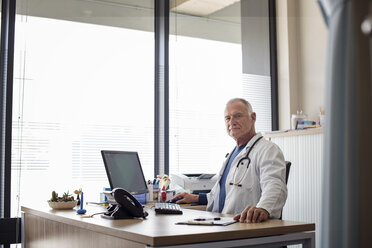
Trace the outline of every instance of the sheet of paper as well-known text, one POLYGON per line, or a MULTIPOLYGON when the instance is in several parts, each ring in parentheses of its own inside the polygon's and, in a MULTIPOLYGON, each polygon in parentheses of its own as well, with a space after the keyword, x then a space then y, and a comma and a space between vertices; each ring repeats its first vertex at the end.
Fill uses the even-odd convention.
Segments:
POLYGON ((226 226, 238 222, 230 217, 221 217, 217 218, 208 218, 202 219, 204 218, 198 218, 176 223, 176 224, 193 225, 211 225, 226 226))

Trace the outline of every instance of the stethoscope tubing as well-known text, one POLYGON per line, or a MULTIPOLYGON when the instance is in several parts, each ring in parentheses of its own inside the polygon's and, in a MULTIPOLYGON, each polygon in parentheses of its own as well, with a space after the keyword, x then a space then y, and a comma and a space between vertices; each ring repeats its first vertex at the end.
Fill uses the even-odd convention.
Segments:
POLYGON ((247 166, 245 170, 243 175, 238 182, 234 183, 235 182, 230 182, 229 185, 234 185, 238 187, 242 187, 241 181, 242 181, 246 174, 248 170, 249 166, 251 162, 251 158, 250 160, 249 155, 253 148, 258 142, 260 140, 264 137, 262 136, 255 141, 249 149, 246 155, 238 161, 237 166, 235 168, 233 175, 233 181, 235 181, 236 172, 238 169, 240 164, 244 164, 243 162, 244 160, 248 160, 247 166))

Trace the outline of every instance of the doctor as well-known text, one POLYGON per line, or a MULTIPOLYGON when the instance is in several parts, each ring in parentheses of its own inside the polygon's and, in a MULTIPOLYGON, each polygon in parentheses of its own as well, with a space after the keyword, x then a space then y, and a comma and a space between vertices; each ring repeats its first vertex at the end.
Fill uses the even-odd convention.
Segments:
POLYGON ((286 173, 285 161, 282 153, 279 147, 273 143, 267 140, 259 133, 255 131, 256 114, 253 110, 249 102, 244 99, 238 98, 233 98, 226 104, 225 113, 225 121, 227 132, 236 142, 236 146, 231 153, 227 155, 219 174, 219 178, 210 193, 197 195, 191 194, 185 192, 175 195, 172 200, 178 199, 175 203, 190 203, 197 202, 200 204, 207 204, 207 211, 235 214, 234 219, 242 222, 253 223, 265 221, 269 218, 279 218, 287 197, 287 189, 285 181, 286 173))

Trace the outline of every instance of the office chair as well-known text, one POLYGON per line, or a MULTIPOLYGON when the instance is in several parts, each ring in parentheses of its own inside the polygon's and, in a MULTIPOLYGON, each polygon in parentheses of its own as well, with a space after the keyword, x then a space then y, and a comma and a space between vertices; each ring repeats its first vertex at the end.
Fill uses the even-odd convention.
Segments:
POLYGON ((19 218, 0 218, 0 247, 8 248, 12 244, 21 243, 21 219, 19 218))
MULTIPOLYGON (((286 179, 286 184, 287 184, 289 176, 290 169, 291 165, 291 162, 289 161, 285 161, 286 165, 286 177, 285 181, 286 179)), ((281 210, 281 214, 279 219, 281 220, 282 218, 282 212, 281 210)))
MULTIPOLYGON (((289 172, 291 169, 291 167, 292 163, 288 161, 285 161, 285 184, 289 183, 288 182, 289 172)), ((282 218, 283 210, 283 208, 280 214, 279 220, 283 219, 282 218)))
MULTIPOLYGON (((288 161, 285 161, 285 184, 289 183, 288 182, 289 172, 291 169, 291 165, 292 163, 288 161)), ((283 219, 282 218, 283 210, 282 208, 282 212, 280 214, 279 220, 283 219)))
MULTIPOLYGON (((289 161, 285 161, 286 165, 286 177, 285 181, 286 179, 286 185, 288 182, 289 175, 291 164, 291 162, 289 161)), ((281 210, 281 214, 279 219, 282 220, 282 212, 281 210)), ((282 246, 279 248, 287 248, 287 246, 282 246)))
POLYGON ((286 165, 286 184, 287 184, 289 176, 290 169, 291 165, 291 162, 289 161, 285 161, 286 165))

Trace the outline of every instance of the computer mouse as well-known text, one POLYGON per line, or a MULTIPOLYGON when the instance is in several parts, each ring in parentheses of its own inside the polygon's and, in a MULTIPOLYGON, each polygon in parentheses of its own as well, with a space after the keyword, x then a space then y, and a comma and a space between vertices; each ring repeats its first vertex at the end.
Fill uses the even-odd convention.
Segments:
POLYGON ((168 201, 167 202, 171 203, 175 203, 179 200, 183 199, 181 196, 180 198, 176 198, 168 201))

